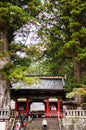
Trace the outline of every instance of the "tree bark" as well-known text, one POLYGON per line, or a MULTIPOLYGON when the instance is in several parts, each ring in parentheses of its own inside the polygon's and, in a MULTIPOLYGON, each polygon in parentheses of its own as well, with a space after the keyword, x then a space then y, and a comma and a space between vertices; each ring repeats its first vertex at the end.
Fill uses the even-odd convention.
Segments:
POLYGON ((74 69, 74 77, 76 82, 80 82, 82 78, 82 71, 81 66, 81 62, 76 60, 76 57, 73 57, 74 69))
MULTIPOLYGON (((8 44, 7 35, 7 31, 5 30, 2 31, 4 32, 0 32, 0 40, 2 43, 1 47, 0 45, 1 48, 0 49, 0 54, 4 54, 0 57, 0 69, 2 69, 9 61, 10 60, 8 54, 8 44)), ((0 73, 0 108, 3 107, 1 108, 5 107, 5 108, 9 106, 9 95, 10 97, 9 92, 10 92, 8 88, 9 88, 8 85, 8 83, 4 77, 2 73, 0 73)))

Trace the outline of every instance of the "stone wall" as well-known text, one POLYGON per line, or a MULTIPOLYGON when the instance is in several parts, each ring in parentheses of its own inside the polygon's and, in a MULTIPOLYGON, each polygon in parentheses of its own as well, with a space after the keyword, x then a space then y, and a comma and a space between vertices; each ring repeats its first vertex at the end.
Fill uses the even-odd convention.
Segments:
POLYGON ((64 117, 62 121, 63 121, 63 130, 86 130, 86 116, 82 117, 83 116, 79 117, 78 116, 76 117, 64 117))

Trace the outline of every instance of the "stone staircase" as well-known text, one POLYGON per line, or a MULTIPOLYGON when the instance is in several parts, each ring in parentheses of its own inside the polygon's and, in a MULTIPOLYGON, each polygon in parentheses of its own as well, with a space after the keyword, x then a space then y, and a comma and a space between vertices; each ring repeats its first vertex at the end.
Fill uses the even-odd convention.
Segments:
MULTIPOLYGON (((28 122, 27 126, 27 130, 42 130, 42 120, 44 119, 40 118, 37 118, 33 119, 30 123, 28 122)), ((59 130, 58 127, 58 119, 56 118, 49 118, 47 119, 48 125, 48 130, 59 130)))

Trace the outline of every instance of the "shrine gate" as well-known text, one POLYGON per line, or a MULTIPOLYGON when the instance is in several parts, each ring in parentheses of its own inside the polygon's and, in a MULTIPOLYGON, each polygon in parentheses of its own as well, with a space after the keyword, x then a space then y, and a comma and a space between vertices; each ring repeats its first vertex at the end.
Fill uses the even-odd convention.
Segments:
POLYGON ((62 103, 65 98, 64 83, 64 78, 62 77, 53 76, 55 77, 44 76, 40 76, 42 77, 39 77, 39 82, 35 83, 37 84, 29 85, 30 86, 23 84, 25 83, 18 83, 20 82, 12 84, 12 88, 10 89, 11 95, 11 99, 15 101, 15 111, 18 111, 19 113, 23 113, 27 116, 29 112, 32 112, 33 115, 39 117, 43 116, 44 114, 47 117, 53 117, 62 116, 62 103), (19 88, 16 87, 20 86, 19 87, 19 88))

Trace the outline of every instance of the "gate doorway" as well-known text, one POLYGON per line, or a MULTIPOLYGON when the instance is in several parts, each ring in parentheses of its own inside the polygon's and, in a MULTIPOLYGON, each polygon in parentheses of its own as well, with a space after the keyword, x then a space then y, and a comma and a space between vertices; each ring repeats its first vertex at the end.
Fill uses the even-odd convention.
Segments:
POLYGON ((30 105, 30 110, 34 118, 39 118, 43 116, 45 112, 45 106, 44 102, 32 102, 30 105))

